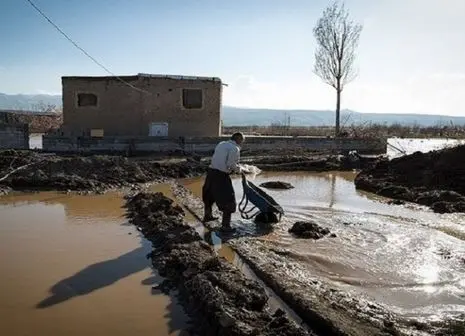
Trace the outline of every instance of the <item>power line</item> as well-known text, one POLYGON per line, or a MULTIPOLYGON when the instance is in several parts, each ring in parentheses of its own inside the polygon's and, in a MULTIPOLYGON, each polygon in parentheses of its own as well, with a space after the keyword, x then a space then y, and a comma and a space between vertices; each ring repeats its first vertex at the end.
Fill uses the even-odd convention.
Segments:
POLYGON ((151 93, 142 89, 138 88, 131 84, 127 82, 112 72, 106 67, 98 61, 87 52, 74 41, 61 29, 57 25, 39 8, 30 0, 25 0, 42 16, 60 33, 71 43, 89 58, 96 64, 108 73, 124 84, 138 91, 146 93, 151 94, 151 93))

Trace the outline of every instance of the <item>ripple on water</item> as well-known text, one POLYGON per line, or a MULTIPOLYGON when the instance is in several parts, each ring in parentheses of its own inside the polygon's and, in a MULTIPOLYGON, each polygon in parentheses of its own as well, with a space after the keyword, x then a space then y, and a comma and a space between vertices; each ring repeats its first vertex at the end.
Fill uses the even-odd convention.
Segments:
MULTIPOLYGON (((273 179, 291 183, 296 188, 288 190, 266 190, 285 208, 286 216, 271 234, 258 238, 273 248, 286 251, 286 257, 301 266, 288 274, 300 280, 316 276, 338 286, 381 303, 402 314, 412 316, 427 316, 465 312, 465 240, 465 214, 453 214, 441 215, 416 205, 396 206, 387 204, 383 198, 356 191, 353 182, 356 173, 263 173, 252 180, 257 184, 273 179), (295 238, 287 232, 295 221, 310 219, 336 233, 337 238, 325 238, 315 241, 295 238)), ((236 218, 236 224, 245 230, 250 230, 251 223, 236 218)), ((234 182, 237 191, 241 190, 240 180, 234 182)), ((238 191, 238 199, 242 196, 238 191)))

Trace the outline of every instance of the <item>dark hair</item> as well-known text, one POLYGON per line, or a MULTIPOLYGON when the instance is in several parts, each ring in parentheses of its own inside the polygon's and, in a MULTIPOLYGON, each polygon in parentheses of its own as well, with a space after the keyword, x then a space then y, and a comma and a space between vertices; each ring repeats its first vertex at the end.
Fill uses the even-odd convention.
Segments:
POLYGON ((234 133, 231 137, 231 139, 235 141, 239 139, 244 139, 244 137, 242 133, 241 132, 238 132, 234 133))

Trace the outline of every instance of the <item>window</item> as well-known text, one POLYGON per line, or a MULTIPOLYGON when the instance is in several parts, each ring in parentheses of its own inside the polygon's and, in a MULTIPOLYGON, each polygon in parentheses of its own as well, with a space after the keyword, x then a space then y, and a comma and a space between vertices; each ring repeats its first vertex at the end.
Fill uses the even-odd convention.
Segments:
POLYGON ((95 94, 85 93, 81 93, 77 95, 77 104, 79 107, 96 106, 97 106, 97 97, 95 94))
POLYGON ((201 89, 183 89, 182 92, 182 99, 183 107, 187 109, 200 109, 202 108, 203 98, 203 93, 201 89))

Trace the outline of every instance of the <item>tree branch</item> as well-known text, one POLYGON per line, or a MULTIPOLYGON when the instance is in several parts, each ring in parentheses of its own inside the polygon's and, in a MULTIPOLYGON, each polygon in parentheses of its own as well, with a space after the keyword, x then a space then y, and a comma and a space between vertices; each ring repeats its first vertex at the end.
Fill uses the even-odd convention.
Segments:
MULTIPOLYGON (((42 160, 38 161, 26 164, 16 168, 11 171, 2 177, 0 178, 0 182, 4 181, 12 175, 18 172, 36 164, 40 163, 45 160, 42 160)), ((11 165, 10 166, 11 168, 11 165)))

